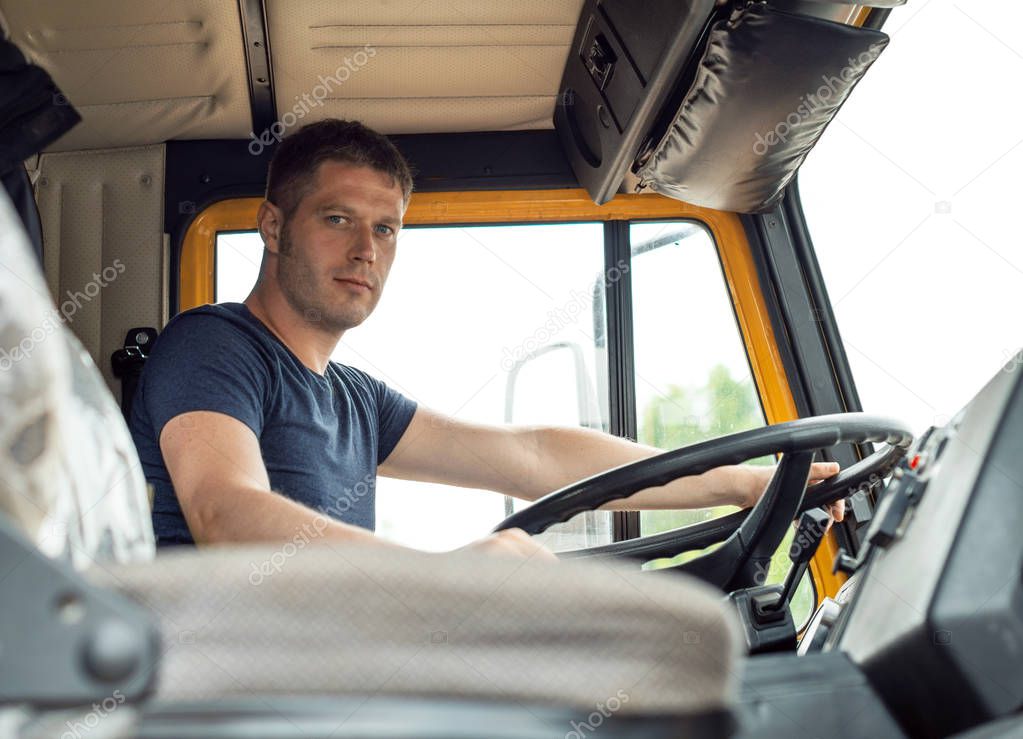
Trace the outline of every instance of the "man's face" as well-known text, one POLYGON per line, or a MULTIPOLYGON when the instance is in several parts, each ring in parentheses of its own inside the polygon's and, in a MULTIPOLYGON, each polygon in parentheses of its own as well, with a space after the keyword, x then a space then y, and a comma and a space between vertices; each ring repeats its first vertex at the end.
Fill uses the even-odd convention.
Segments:
POLYGON ((309 322, 320 325, 329 332, 339 334, 363 322, 376 307, 395 255, 396 240, 405 206, 400 187, 386 174, 370 168, 327 160, 319 165, 313 184, 281 229, 277 260, 279 285, 289 304, 309 322))

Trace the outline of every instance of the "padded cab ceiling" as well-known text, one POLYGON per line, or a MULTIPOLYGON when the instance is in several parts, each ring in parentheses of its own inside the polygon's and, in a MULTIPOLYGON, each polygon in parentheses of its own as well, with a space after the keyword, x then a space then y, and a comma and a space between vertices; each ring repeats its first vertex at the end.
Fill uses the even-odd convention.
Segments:
POLYGON ((250 111, 240 19, 236 3, 210 0, 130 0, 100 0, 84 3, 73 0, 0 0, 0 15, 12 41, 33 61, 48 71, 84 120, 52 146, 49 151, 120 147, 157 143, 174 138, 228 138, 245 136, 250 127, 250 111))
MULTIPOLYGON (((457 0, 440 4, 403 0, 391 3, 266 0, 265 8, 278 117, 291 113, 304 124, 327 117, 354 118, 388 134, 551 128, 559 81, 582 4, 581 0, 525 0, 516 4, 494 0, 457 0)), ((0 0, 0 21, 16 45, 31 59, 48 71, 84 120, 48 150, 55 151, 133 146, 178 139, 245 139, 253 129, 239 4, 225 0, 92 0, 0 0)))
POLYGON ((306 121, 330 117, 355 118, 385 133, 462 132, 551 128, 559 82, 580 11, 581 0, 460 0, 435 4, 406 0, 392 3, 317 1, 298 4, 285 0, 267 0, 266 11, 278 112, 305 110, 299 103, 319 85, 330 88, 318 104, 309 107, 306 121))

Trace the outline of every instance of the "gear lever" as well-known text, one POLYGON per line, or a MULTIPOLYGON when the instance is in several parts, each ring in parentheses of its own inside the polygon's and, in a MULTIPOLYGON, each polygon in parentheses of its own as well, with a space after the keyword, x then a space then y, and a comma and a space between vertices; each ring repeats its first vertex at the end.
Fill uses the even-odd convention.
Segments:
POLYGON ((735 591, 727 597, 736 608, 745 636, 749 654, 776 651, 790 651, 796 648, 796 629, 789 606, 795 590, 806 571, 808 564, 816 552, 830 523, 830 516, 821 509, 810 509, 800 516, 789 554, 792 565, 783 585, 769 585, 735 591))

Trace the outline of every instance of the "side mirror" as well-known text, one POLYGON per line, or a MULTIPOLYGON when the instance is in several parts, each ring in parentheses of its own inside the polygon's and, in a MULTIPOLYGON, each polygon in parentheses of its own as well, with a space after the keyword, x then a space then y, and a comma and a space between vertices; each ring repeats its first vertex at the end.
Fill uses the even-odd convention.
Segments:
MULTIPOLYGON (((554 359, 556 355, 568 352, 571 359, 571 383, 575 400, 574 407, 576 418, 559 419, 559 423, 566 425, 577 425, 587 428, 602 429, 602 421, 595 390, 588 374, 582 349, 576 342, 561 341, 539 348, 516 361, 509 369, 506 381, 504 423, 513 423, 517 417, 521 419, 527 406, 523 401, 527 396, 517 392, 519 383, 523 376, 523 369, 530 365, 530 369, 539 371, 545 363, 543 358, 554 359)), ((541 384, 550 387, 566 387, 559 373, 565 373, 564 364, 552 362, 547 374, 538 378, 541 384)), ((514 503, 511 497, 505 495, 505 515, 511 515, 514 511, 514 503)), ((540 403, 545 403, 547 399, 541 399, 540 403)))
MULTIPOLYGON (((573 373, 572 378, 577 416, 576 422, 581 427, 601 429, 601 421, 595 392, 588 375, 582 350, 576 342, 561 341, 539 348, 514 363, 508 371, 506 383, 504 422, 513 423, 516 415, 516 390, 523 369, 528 365, 543 357, 567 350, 571 356, 573 373)), ((559 384, 556 376, 544 380, 545 384, 559 384)))

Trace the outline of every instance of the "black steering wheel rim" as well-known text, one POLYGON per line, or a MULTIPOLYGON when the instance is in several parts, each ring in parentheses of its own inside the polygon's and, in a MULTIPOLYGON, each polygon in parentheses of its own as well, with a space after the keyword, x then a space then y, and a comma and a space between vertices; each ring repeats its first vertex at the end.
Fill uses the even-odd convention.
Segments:
MULTIPOLYGON (((666 484, 679 477, 698 474, 723 465, 736 464, 769 454, 783 453, 783 459, 763 497, 731 530, 719 529, 727 544, 736 539, 736 545, 700 557, 680 567, 722 587, 736 585, 736 573, 720 565, 732 550, 741 560, 739 570, 750 571, 745 562, 753 548, 762 553, 776 535, 775 549, 786 529, 779 527, 780 516, 794 517, 802 504, 806 487, 806 477, 814 452, 841 444, 884 443, 901 455, 913 440, 912 432, 904 422, 883 416, 863 413, 843 413, 806 418, 719 437, 615 468, 575 483, 545 496, 527 508, 506 518, 494 529, 521 528, 531 534, 537 534, 586 510, 593 510, 611 501, 628 497, 642 489, 666 484), (758 543, 750 543, 753 530, 757 532, 758 543), (766 525, 771 531, 767 534, 760 530, 766 525), (769 541, 759 542, 765 535, 769 541)), ((894 454, 875 454, 867 459, 878 459, 876 471, 872 465, 866 472, 876 473, 894 454)), ((633 547, 640 547, 649 537, 631 540, 633 547)))
MULTIPOLYGON (((686 551, 699 550, 725 539, 737 530, 753 509, 746 508, 712 519, 645 536, 587 548, 557 552, 560 559, 630 558, 644 562, 661 558, 669 558, 686 551)), ((812 508, 824 506, 860 492, 874 491, 906 453, 906 447, 886 445, 881 449, 841 470, 839 474, 807 489, 803 500, 797 508, 797 515, 812 508)))

